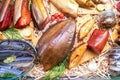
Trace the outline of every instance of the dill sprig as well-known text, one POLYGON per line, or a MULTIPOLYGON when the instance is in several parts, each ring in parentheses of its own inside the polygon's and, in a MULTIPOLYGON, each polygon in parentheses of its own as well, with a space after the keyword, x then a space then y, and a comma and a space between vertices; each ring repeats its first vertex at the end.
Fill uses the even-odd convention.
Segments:
POLYGON ((22 37, 18 31, 19 30, 17 30, 12 27, 10 27, 4 31, 2 31, 2 34, 8 39, 22 39, 22 37))
POLYGON ((56 66, 51 69, 45 76, 43 79, 44 80, 58 80, 59 77, 61 77, 66 68, 67 64, 68 57, 66 58, 60 63, 56 66))

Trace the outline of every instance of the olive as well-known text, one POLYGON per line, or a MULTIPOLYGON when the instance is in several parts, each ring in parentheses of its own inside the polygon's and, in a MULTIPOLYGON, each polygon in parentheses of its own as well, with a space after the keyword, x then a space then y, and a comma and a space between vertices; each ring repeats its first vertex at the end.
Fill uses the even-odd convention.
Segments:
POLYGON ((101 13, 100 13, 99 17, 101 18, 114 17, 115 17, 115 13, 113 11, 109 10, 110 11, 105 11, 101 13))
POLYGON ((118 24, 120 27, 120 20, 118 20, 118 24))
POLYGON ((118 34, 120 34, 120 28, 117 30, 118 34))
MULTIPOLYGON (((104 27, 106 28, 110 28, 114 26, 115 26, 116 22, 114 18, 106 18, 103 22, 104 27)), ((101 27, 102 27, 102 26, 101 25, 101 27)))
POLYGON ((105 11, 101 13, 100 13, 99 17, 98 22, 100 28, 111 28, 115 26, 116 25, 116 21, 115 14, 113 11, 105 11))
POLYGON ((119 46, 120 44, 120 37, 119 37, 115 40, 115 44, 116 42, 119 46))

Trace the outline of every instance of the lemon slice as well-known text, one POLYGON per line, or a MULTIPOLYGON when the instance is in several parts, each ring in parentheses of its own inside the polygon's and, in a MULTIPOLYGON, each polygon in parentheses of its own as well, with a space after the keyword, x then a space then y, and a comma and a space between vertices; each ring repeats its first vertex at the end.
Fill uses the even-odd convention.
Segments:
POLYGON ((20 31, 22 37, 30 37, 32 33, 31 29, 28 27, 25 28, 21 30, 20 31))
POLYGON ((98 12, 99 10, 100 12, 105 10, 105 5, 103 4, 98 4, 96 8, 97 8, 98 12))
POLYGON ((29 37, 31 34, 31 30, 29 29, 25 29, 23 30, 23 34, 25 37, 29 37))

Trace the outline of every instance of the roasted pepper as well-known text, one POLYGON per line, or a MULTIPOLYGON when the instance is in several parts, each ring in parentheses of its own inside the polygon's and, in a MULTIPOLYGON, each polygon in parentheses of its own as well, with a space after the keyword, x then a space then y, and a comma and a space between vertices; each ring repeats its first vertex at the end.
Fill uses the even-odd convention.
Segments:
POLYGON ((4 1, 1 5, 1 7, 4 7, 0 9, 0 31, 2 31, 9 27, 10 24, 13 17, 13 7, 14 6, 10 5, 10 0, 8 0, 4 1))
POLYGON ((33 21, 37 24, 35 24, 38 28, 39 29, 41 30, 44 29, 45 25, 50 21, 48 14, 48 10, 49 11, 44 3, 45 3, 45 0, 32 0, 33 2, 32 3, 31 10, 33 18, 32 16, 33 21))
POLYGON ((82 28, 81 28, 79 32, 80 34, 79 35, 79 39, 83 39, 90 31, 93 27, 95 22, 95 20, 93 19, 91 20, 90 20, 84 24, 82 28))
POLYGON ((69 20, 71 19, 63 21, 62 21, 59 23, 55 25, 46 31, 41 37, 38 41, 37 46, 36 44, 36 48, 38 52, 39 56, 39 60, 40 62, 43 66, 45 71, 49 70, 60 62, 68 55, 71 48, 71 43, 72 45, 74 40, 75 34, 75 28, 76 26, 74 20, 69 20))
POLYGON ((15 28, 21 29, 25 27, 30 24, 31 20, 31 15, 29 9, 28 11, 28 6, 29 0, 17 0, 15 1, 14 14, 14 22, 15 28))
POLYGON ((50 0, 51 3, 57 8, 64 13, 66 13, 73 17, 77 17, 78 13, 78 9, 79 5, 73 0, 56 0, 58 1, 54 0, 50 0))
POLYGON ((85 52, 87 48, 87 44, 85 43, 81 45, 72 52, 69 60, 69 69, 77 66, 79 63, 85 52))
POLYGON ((91 0, 76 0, 76 2, 77 2, 81 5, 79 6, 86 7, 91 7, 95 6, 94 2, 91 0))
POLYGON ((88 43, 87 47, 96 52, 100 54, 108 40, 109 36, 109 32, 106 30, 99 29, 95 29, 92 34, 89 40, 88 39, 88 43))

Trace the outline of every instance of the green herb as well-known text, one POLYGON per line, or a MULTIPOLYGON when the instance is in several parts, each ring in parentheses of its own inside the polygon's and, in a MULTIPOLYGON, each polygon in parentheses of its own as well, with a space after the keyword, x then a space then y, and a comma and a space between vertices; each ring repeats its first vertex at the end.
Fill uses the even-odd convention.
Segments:
POLYGON ((120 75, 116 76, 112 76, 111 74, 111 80, 120 80, 120 75))
POLYGON ((16 56, 15 55, 11 55, 11 56, 6 58, 3 62, 5 63, 9 63, 13 62, 16 58, 16 56))
POLYGON ((9 28, 2 32, 5 37, 9 39, 22 39, 22 37, 18 31, 19 30, 14 29, 13 27, 9 27, 9 28))
POLYGON ((5 79, 10 78, 12 78, 16 76, 15 74, 8 72, 9 73, 5 73, 1 75, 0 76, 1 77, 5 79))
POLYGON ((45 75, 44 80, 58 80, 59 77, 61 77, 63 72, 65 71, 67 63, 67 58, 62 62, 58 64, 58 65, 53 68, 45 75))
POLYGON ((32 3, 32 2, 33 1, 29 0, 28 7, 29 11, 32 3))

